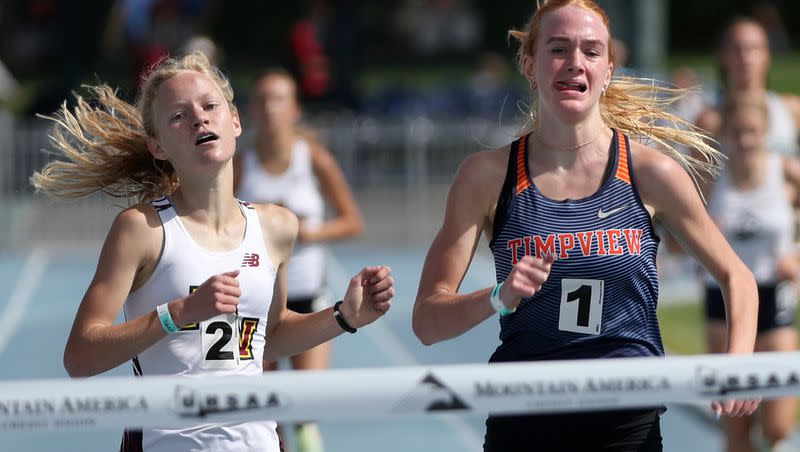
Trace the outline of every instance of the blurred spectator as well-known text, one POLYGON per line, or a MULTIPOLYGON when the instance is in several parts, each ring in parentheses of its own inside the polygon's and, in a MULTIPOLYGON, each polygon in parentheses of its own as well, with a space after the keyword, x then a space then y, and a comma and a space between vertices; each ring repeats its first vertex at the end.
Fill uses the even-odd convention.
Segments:
POLYGON ((409 86, 401 80, 394 80, 384 87, 378 90, 367 98, 365 104, 365 111, 368 115, 382 117, 386 116, 391 117, 396 117, 420 115, 426 114, 427 110, 424 97, 421 93, 409 86))
POLYGON ((647 71, 638 67, 633 66, 631 60, 631 47, 630 42, 617 37, 611 39, 612 50, 614 53, 614 65, 613 76, 652 78, 658 80, 665 80, 666 74, 651 71, 647 71))
POLYGON ((633 69, 629 64, 630 51, 628 45, 624 40, 617 38, 611 38, 611 44, 614 55, 614 76, 645 76, 654 77, 654 74, 643 75, 638 71, 633 69))
POLYGON ((0 102, 7 103, 14 99, 19 92, 19 85, 17 81, 4 63, 0 60, 0 102))
POLYGON ((8 38, 3 44, 6 62, 22 74, 28 74, 51 69, 45 66, 58 55, 60 40, 56 38, 59 31, 59 3, 52 0, 34 0, 26 2, 16 2, 4 6, 4 14, 8 14, 13 20, 4 21, 11 29, 6 31, 8 38))
MULTIPOLYGON (((263 72, 251 90, 249 109, 252 128, 255 132, 252 144, 237 154, 234 164, 235 185, 238 198, 251 202, 278 204, 291 210, 300 221, 298 236, 286 274, 288 283, 287 296, 287 309, 306 314, 320 311, 330 305, 326 278, 325 245, 334 241, 355 237, 363 230, 363 222, 349 186, 338 163, 314 134, 301 125, 302 108, 297 95, 297 84, 288 72, 278 69, 263 72), (325 216, 326 209, 334 211, 332 216, 325 216)), ((331 350, 329 342, 290 357, 292 369, 317 370, 329 368, 331 350)), ((297 452, 323 452, 322 438, 315 423, 306 422, 295 425, 297 452)), ((264 362, 264 371, 278 370, 278 362, 264 362)))
MULTIPOLYGON (((60 102, 75 86, 82 71, 82 65, 85 61, 85 50, 80 44, 77 31, 79 17, 76 6, 77 0, 35 0, 27 2, 3 2, 3 14, 7 14, 10 19, 5 22, 3 45, 3 64, 8 64, 9 70, 0 70, 4 74, 0 77, 7 80, 0 82, 14 92, 16 84, 10 76, 12 70, 22 81, 33 77, 38 82, 35 90, 25 90, 27 101, 24 105, 17 105, 23 114, 42 113, 49 113, 56 109, 60 102)), ((8 100, 9 93, 0 94, 8 100)))
POLYGON ((207 17, 215 11, 216 0, 116 0, 113 5, 106 24, 103 42, 106 57, 116 61, 129 62, 135 86, 140 86, 142 76, 146 70, 162 58, 180 49, 180 46, 196 33, 201 32, 207 17))
POLYGON ((707 103, 703 96, 698 75, 695 70, 688 66, 678 66, 672 71, 671 80, 675 88, 692 90, 688 94, 678 100, 672 107, 673 113, 689 122, 694 123, 697 119, 707 103))
MULTIPOLYGON (((752 91, 731 91, 723 102, 721 129, 716 136, 728 157, 720 175, 712 184, 702 184, 708 200, 708 211, 732 248, 754 275, 758 289, 758 323, 755 350, 759 352, 787 352, 796 350, 798 337, 795 322, 798 296, 796 286, 800 265, 800 259, 795 242, 795 210, 798 206, 796 194, 800 191, 800 161, 773 152, 765 146, 765 137, 769 128, 769 109, 765 98, 752 91)), ((747 452, 760 450, 781 451, 793 450, 788 443, 795 424, 796 400, 792 397, 765 400, 759 407, 757 414, 741 417, 726 417, 721 420, 726 441, 726 450, 747 452), (757 446, 759 436, 767 443, 763 449, 757 446)), ((705 272, 705 301, 706 337, 709 353, 725 353, 729 337, 722 288, 705 272)))
POLYGON ((113 5, 106 26, 103 40, 105 53, 108 58, 115 59, 119 58, 131 64, 130 70, 132 78, 133 86, 139 86, 143 72, 161 58, 168 54, 168 50, 165 44, 157 41, 153 33, 153 11, 159 0, 116 0, 113 5))
POLYGON ((626 43, 620 39, 616 38, 612 38, 611 41, 612 49, 614 53, 615 72, 623 68, 627 67, 629 52, 628 47, 626 43))
POLYGON ((292 58, 292 66, 298 80, 301 97, 305 102, 315 102, 328 100, 332 94, 333 86, 328 51, 326 47, 327 34, 331 15, 330 7, 326 0, 310 0, 306 15, 292 25, 289 32, 289 45, 292 58))
POLYGON ((329 54, 332 59, 332 71, 334 82, 336 100, 340 106, 352 110, 361 110, 360 90, 355 87, 360 76, 362 47, 361 31, 364 27, 361 17, 362 10, 359 0, 336 0, 332 23, 331 34, 333 36, 331 49, 329 54))
POLYGON ((223 57, 222 52, 218 45, 208 36, 200 34, 189 37, 179 49, 180 54, 185 55, 197 51, 204 53, 212 64, 220 67, 223 57))
POLYGON ((367 112, 372 115, 396 117, 401 116, 405 117, 421 115, 440 118, 468 116, 503 122, 519 112, 520 102, 529 100, 523 84, 515 83, 508 59, 499 53, 487 52, 480 57, 475 72, 466 77, 454 81, 452 75, 444 81, 428 87, 414 89, 398 81, 388 84, 387 87, 370 98, 367 104, 367 112))
POLYGON ((309 112, 342 108, 353 110, 360 109, 360 102, 354 86, 359 70, 360 41, 358 36, 361 26, 360 22, 358 2, 354 0, 338 0, 335 5, 328 0, 309 0, 305 15, 295 22, 289 30, 289 47, 291 58, 289 65, 292 73, 298 81, 301 98, 309 112))
POLYGON ((767 0, 757 1, 753 8, 753 18, 764 27, 768 37, 770 50, 774 53, 783 53, 788 52, 791 48, 789 35, 784 25, 782 17, 778 7, 771 1, 767 0))
POLYGON ((796 157, 800 154, 800 97, 792 94, 778 93, 768 90, 767 81, 771 58, 766 31, 758 22, 749 18, 738 18, 724 29, 719 56, 722 89, 718 95, 718 99, 701 113, 697 120, 699 126, 715 135, 721 130, 722 120, 720 112, 723 107, 722 100, 737 93, 747 92, 764 99, 769 111, 769 119, 768 130, 765 136, 767 149, 796 157))
POLYGON ((526 99, 526 93, 520 89, 512 82, 510 69, 508 60, 500 54, 490 52, 484 54, 481 58, 478 70, 468 81, 466 98, 467 102, 463 111, 454 111, 448 112, 454 115, 465 114, 483 117, 489 119, 503 119, 500 115, 508 116, 516 113, 518 102, 526 99))
POLYGON ((400 8, 396 21, 396 26, 403 40, 410 42, 414 50, 427 55, 435 55, 445 53, 466 53, 475 49, 480 45, 482 37, 482 30, 479 16, 468 0, 406 0, 404 6, 400 8))

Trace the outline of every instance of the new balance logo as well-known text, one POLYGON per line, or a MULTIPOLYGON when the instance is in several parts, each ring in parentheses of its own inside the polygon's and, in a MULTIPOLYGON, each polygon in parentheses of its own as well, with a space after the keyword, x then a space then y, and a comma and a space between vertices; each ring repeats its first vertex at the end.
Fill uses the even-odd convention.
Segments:
POLYGON ((597 215, 598 219, 604 219, 619 212, 627 208, 627 205, 623 205, 606 211, 604 211, 602 207, 598 210, 597 215))
POLYGON ((245 253, 242 262, 241 267, 258 267, 260 262, 259 254, 255 253, 245 253))

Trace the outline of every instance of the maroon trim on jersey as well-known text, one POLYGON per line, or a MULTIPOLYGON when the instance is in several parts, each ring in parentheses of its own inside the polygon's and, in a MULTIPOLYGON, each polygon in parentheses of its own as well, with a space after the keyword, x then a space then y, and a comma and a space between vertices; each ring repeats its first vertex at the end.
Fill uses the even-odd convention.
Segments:
POLYGON ((120 452, 143 452, 143 434, 142 430, 125 430, 122 439, 120 447, 120 452))

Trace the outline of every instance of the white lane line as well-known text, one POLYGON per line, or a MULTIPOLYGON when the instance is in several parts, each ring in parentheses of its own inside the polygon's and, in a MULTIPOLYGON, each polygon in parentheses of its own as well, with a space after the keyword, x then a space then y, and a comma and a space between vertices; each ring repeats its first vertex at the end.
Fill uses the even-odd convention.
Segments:
MULTIPOLYGON (((420 362, 405 347, 400 340, 385 324, 385 320, 379 320, 363 330, 378 347, 386 352, 392 364, 399 366, 420 366, 420 362)), ((446 415, 439 418, 455 432, 457 437, 468 450, 482 450, 483 444, 483 439, 462 417, 446 415)), ((346 289, 344 283, 348 282, 352 276, 347 274, 342 264, 332 253, 328 253, 329 271, 330 276, 329 280, 332 291, 343 294, 346 289)), ((410 306, 404 307, 410 309, 410 306)))
POLYGON ((36 248, 29 255, 21 272, 21 276, 6 305, 4 310, 0 316, 0 356, 3 352, 7 344, 21 324, 28 306, 38 286, 47 267, 49 260, 47 252, 40 248, 36 248))

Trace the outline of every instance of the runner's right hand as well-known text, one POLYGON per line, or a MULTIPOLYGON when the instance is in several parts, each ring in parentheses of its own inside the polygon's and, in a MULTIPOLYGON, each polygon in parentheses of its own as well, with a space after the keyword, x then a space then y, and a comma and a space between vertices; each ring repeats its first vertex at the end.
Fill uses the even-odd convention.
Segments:
POLYGON ((177 325, 181 326, 206 320, 224 313, 236 313, 241 291, 237 277, 239 273, 238 269, 233 271, 211 276, 194 291, 185 298, 178 312, 173 315, 173 319, 177 325))
POLYGON ((547 254, 541 258, 527 255, 520 259, 509 274, 500 290, 500 298, 509 310, 515 310, 522 300, 531 297, 540 290, 548 277, 555 258, 553 254, 547 254))

